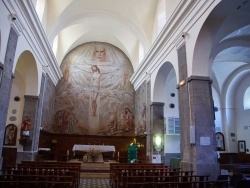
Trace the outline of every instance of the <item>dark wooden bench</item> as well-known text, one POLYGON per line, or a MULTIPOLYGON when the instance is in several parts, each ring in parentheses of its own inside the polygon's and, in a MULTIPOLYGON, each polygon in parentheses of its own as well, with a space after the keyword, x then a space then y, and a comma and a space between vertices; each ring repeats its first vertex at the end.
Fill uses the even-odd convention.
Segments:
POLYGON ((19 174, 13 174, 3 175, 4 174, 0 175, 0 185, 6 185, 8 181, 10 183, 8 184, 13 184, 13 187, 16 183, 14 182, 18 182, 18 186, 19 187, 32 187, 32 186, 37 188, 38 187, 44 187, 42 188, 49 187, 54 187, 51 185, 62 185, 63 183, 67 183, 62 187, 75 187, 75 181, 73 176, 51 175, 45 175, 31 174, 27 175, 19 174))
POLYGON ((18 181, 21 181, 21 179, 25 178, 26 175, 30 177, 33 177, 33 179, 25 180, 26 183, 32 181, 40 182, 44 182, 45 185, 52 184, 49 182, 54 182, 55 185, 60 184, 60 182, 71 182, 69 186, 71 186, 78 187, 80 183, 80 175, 81 163, 71 163, 53 162, 49 162, 27 161, 22 161, 22 163, 21 164, 17 164, 15 168, 9 169, 2 169, 1 172, 2 175, 6 175, 6 179, 2 179, 2 181, 15 181, 12 179, 8 178, 8 176, 13 177, 18 176, 18 181), (45 179, 45 176, 51 178, 49 179, 45 179), (53 178, 55 179, 50 179, 53 178))
POLYGON ((122 178, 119 176, 121 175, 120 172, 126 171, 134 169, 135 170, 141 170, 143 169, 149 171, 153 169, 158 169, 162 170, 166 169, 163 167, 165 167, 163 163, 158 164, 152 163, 137 163, 133 164, 121 163, 111 163, 110 166, 110 184, 113 188, 117 182, 122 182, 122 178))
POLYGON ((53 162, 39 161, 41 162, 37 161, 22 161, 21 164, 18 164, 20 168, 21 165, 35 166, 38 167, 57 167, 68 168, 65 170, 76 171, 77 173, 77 179, 76 177, 77 183, 77 187, 80 183, 80 179, 81 167, 81 163, 79 162, 53 162))
POLYGON ((137 182, 129 182, 127 185, 128 188, 210 188, 209 182, 200 181, 202 182, 196 181, 192 181, 190 182, 137 182))
POLYGON ((167 182, 192 181, 192 178, 199 178, 191 175, 193 175, 193 171, 166 171, 165 169, 161 168, 154 168, 152 169, 148 167, 149 168, 136 168, 120 169, 116 171, 115 172, 115 177, 113 182, 112 187, 126 187, 128 182, 134 182, 138 183, 143 182, 167 182))

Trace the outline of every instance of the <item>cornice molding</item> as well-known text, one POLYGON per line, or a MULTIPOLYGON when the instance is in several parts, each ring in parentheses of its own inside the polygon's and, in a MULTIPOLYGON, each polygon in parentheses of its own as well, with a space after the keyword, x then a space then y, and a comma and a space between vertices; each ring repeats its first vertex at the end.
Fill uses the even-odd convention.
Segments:
POLYGON ((156 69, 164 63, 164 60, 171 51, 176 50, 185 43, 188 37, 188 31, 207 10, 216 0, 206 1, 190 0, 186 0, 180 2, 180 3, 166 24, 148 52, 144 58, 140 65, 135 71, 130 80, 134 86, 135 90, 142 84, 145 79, 145 72, 150 73, 154 72, 156 69))

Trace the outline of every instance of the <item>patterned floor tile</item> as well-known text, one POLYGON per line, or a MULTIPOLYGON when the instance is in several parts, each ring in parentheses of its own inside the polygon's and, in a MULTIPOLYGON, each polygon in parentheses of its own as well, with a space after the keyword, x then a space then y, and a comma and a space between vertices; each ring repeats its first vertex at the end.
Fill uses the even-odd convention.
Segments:
POLYGON ((112 187, 110 185, 109 179, 99 179, 87 178, 83 178, 80 180, 80 184, 79 188, 108 188, 112 187))

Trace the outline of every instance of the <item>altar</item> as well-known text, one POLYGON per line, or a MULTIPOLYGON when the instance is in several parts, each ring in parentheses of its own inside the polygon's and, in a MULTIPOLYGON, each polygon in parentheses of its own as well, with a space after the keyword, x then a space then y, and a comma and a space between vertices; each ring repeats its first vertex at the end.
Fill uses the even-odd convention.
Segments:
POLYGON ((92 159, 87 152, 89 152, 91 150, 99 150, 100 152, 96 158, 95 157, 95 162, 104 162, 103 158, 103 154, 101 153, 106 152, 113 152, 113 156, 114 156, 115 148, 115 146, 105 145, 83 145, 75 144, 72 149, 72 150, 74 154, 75 157, 75 152, 79 151, 86 152, 87 158, 88 156, 88 161, 86 162, 92 162, 92 159))

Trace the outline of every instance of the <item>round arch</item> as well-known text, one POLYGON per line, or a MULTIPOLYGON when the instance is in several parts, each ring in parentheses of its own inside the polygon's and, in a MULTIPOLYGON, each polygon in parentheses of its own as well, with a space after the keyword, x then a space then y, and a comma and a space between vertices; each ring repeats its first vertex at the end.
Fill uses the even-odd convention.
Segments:
POLYGON ((30 51, 26 50, 22 52, 18 58, 14 71, 14 74, 18 73, 18 74, 25 85, 24 84, 25 91, 25 95, 29 95, 38 96, 39 94, 39 83, 38 69, 36 61, 33 55, 30 51))
MULTIPOLYGON (((174 78, 176 81, 176 75, 175 70, 173 66, 170 62, 165 62, 159 69, 156 75, 154 82, 154 84, 152 84, 153 88, 152 89, 152 101, 155 102, 164 102, 166 96, 164 96, 164 93, 167 83, 171 83, 174 78), (162 87, 163 85, 164 87, 164 88, 162 87)), ((177 84, 176 82, 175 84, 177 84)), ((176 85, 175 86, 176 88, 176 85)))

